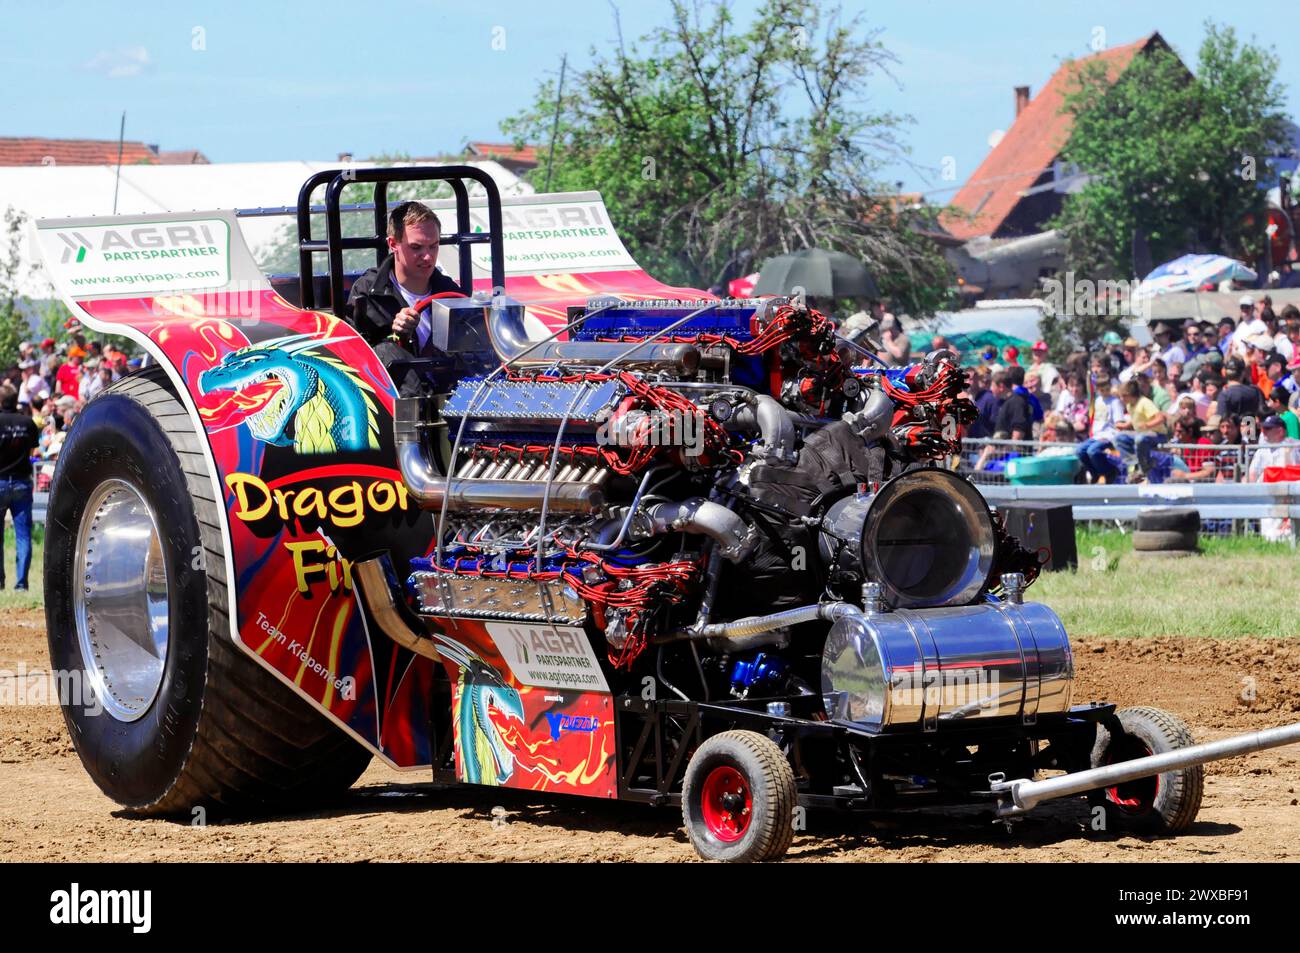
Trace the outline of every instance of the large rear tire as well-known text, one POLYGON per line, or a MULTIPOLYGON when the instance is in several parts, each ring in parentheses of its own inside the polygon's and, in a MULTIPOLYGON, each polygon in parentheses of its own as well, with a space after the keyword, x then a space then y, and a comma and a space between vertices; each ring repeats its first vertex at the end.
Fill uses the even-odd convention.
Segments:
POLYGON ((52 666, 56 672, 80 673, 81 696, 61 698, 65 720, 79 756, 96 784, 117 803, 147 814, 183 814, 199 807, 219 813, 304 807, 345 791, 364 771, 371 754, 242 652, 231 640, 225 558, 219 508, 194 422, 159 369, 152 369, 121 379, 88 404, 65 441, 51 485, 45 536, 45 607, 52 666))

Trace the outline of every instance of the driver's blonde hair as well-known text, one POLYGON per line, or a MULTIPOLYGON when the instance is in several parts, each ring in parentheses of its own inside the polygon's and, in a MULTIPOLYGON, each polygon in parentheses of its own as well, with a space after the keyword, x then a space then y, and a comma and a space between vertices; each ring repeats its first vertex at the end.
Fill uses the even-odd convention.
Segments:
POLYGON ((440 223, 436 215, 429 207, 418 201, 405 201, 393 208, 388 218, 388 235, 400 242, 404 240, 406 227, 431 220, 440 231, 440 223))

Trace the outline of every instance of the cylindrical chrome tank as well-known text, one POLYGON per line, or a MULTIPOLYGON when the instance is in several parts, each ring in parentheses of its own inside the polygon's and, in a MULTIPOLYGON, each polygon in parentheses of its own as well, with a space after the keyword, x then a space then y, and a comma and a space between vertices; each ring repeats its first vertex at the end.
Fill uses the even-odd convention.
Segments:
POLYGON ((1030 722, 1040 715, 1064 712, 1070 707, 1073 666, 1068 637, 1057 615, 1045 605, 1001 603, 872 613, 838 620, 831 628, 823 651, 822 688, 829 717, 873 729, 936 730, 942 723, 1011 716, 1030 722))

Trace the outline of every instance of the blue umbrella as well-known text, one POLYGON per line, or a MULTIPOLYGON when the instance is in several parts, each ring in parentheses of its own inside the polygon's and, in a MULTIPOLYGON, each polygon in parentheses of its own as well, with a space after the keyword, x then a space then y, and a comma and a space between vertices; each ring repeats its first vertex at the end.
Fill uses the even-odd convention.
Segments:
POLYGON ((1257 277, 1256 273, 1241 262, 1223 255, 1203 254, 1188 254, 1161 265, 1144 278, 1137 296, 1145 297, 1174 292, 1193 291, 1207 284, 1215 284, 1227 280, 1254 282, 1257 277))

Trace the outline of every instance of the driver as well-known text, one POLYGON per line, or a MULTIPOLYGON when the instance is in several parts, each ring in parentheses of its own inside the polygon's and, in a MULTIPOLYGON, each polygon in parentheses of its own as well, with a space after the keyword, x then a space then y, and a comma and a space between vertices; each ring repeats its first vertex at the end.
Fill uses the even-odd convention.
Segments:
POLYGON ((388 218, 387 241, 390 254, 378 267, 369 269, 354 282, 349 296, 348 311, 350 322, 375 351, 392 377, 401 397, 419 396, 422 392, 419 375, 406 363, 413 360, 415 333, 419 318, 413 306, 421 297, 444 292, 464 293, 458 283, 437 269, 440 233, 439 221, 431 209, 418 201, 406 201, 393 208, 388 218))

